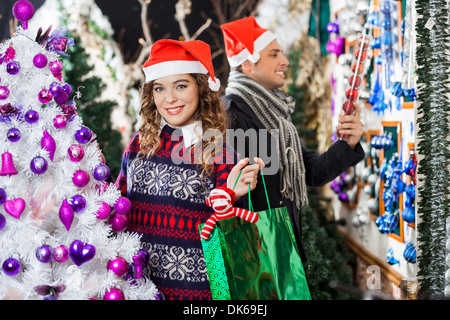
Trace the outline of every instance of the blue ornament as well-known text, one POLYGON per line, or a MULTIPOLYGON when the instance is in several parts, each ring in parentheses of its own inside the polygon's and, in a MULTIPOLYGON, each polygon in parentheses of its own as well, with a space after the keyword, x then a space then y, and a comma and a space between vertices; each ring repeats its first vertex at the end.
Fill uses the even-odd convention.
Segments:
POLYGON ((33 110, 30 110, 26 112, 24 118, 25 116, 25 121, 30 124, 32 124, 36 123, 39 119, 39 115, 37 111, 33 110))
POLYGON ((399 223, 399 216, 396 214, 389 214, 385 216, 384 220, 386 225, 389 230, 389 232, 392 232, 398 227, 399 223))
POLYGON ((394 255, 393 250, 392 248, 389 248, 387 252, 387 257, 386 262, 391 265, 393 265, 398 263, 400 262, 396 259, 395 259, 394 255))
POLYGON ((407 206, 409 207, 405 207, 402 212, 402 217, 404 221, 408 223, 412 223, 415 222, 415 207, 413 206, 407 206))
POLYGON ((380 20, 379 16, 377 12, 372 12, 367 15, 367 21, 368 23, 373 25, 374 26, 379 26, 380 24, 380 20))
POLYGON ((9 258, 5 260, 2 266, 4 273, 8 275, 9 276, 13 276, 17 275, 20 272, 21 268, 21 264, 20 263, 17 259, 13 258, 9 258))
POLYGON ((394 83, 391 88, 391 92, 394 96, 399 97, 401 96, 403 92, 402 93, 401 83, 399 82, 394 82, 394 83))
POLYGON ((381 39, 378 37, 374 38, 372 38, 370 42, 370 44, 373 50, 374 49, 380 49, 381 47, 381 39))
POLYGON ((380 11, 387 16, 388 16, 396 10, 396 8, 395 4, 390 1, 383 1, 380 7, 380 11))
POLYGON ((417 100, 416 99, 416 95, 415 90, 416 89, 412 88, 410 94, 410 99, 413 101, 417 100))
POLYGON ((78 213, 82 212, 86 208, 87 204, 86 200, 83 196, 79 195, 74 195, 76 196, 71 197, 71 201, 70 204, 73 210, 78 213))
POLYGON ((412 198, 415 198, 415 186, 414 184, 410 184, 406 186, 404 190, 406 194, 412 198))
POLYGON ((411 243, 408 243, 404 251, 403 256, 407 262, 412 263, 416 263, 416 250, 415 246, 411 243))
POLYGON ((390 31, 387 31, 382 35, 381 40, 382 44, 383 44, 388 47, 390 47, 397 42, 397 36, 390 31))
POLYGON ((375 219, 375 223, 378 228, 381 224, 382 224, 384 219, 383 216, 379 216, 375 219))
POLYGON ((396 20, 391 17, 386 16, 381 22, 381 27, 386 30, 390 30, 396 26, 396 20))

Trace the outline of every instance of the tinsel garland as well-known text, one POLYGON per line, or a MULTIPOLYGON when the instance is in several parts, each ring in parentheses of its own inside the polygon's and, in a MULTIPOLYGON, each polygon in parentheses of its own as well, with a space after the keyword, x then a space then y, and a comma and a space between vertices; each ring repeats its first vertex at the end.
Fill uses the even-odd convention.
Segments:
POLYGON ((450 103, 448 95, 449 85, 449 76, 448 72, 450 64, 448 52, 449 35, 449 9, 447 0, 416 0, 415 4, 417 15, 416 28, 415 26, 417 47, 416 51, 417 73, 418 78, 417 85, 418 98, 417 102, 418 154, 422 156, 418 168, 419 186, 418 190, 419 196, 417 212, 420 218, 417 228, 420 253, 417 260, 419 265, 418 278, 420 285, 420 298, 444 295, 445 278, 446 218, 450 216, 449 190, 450 176, 448 167, 450 158, 449 149, 449 113, 450 103))

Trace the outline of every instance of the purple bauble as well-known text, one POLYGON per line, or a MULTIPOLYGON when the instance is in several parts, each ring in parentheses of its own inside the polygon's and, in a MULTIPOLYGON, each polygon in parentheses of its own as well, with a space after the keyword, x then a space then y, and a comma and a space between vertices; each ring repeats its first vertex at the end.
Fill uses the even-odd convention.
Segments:
POLYGON ((39 115, 37 111, 33 110, 30 110, 26 112, 24 116, 26 122, 30 124, 32 124, 36 123, 39 119, 39 115))
POLYGON ((45 104, 49 103, 53 99, 53 95, 52 94, 49 90, 45 89, 42 89, 38 94, 38 99, 41 103, 45 104))
POLYGON ((69 253, 69 255, 77 266, 79 266, 87 262, 92 259, 95 255, 96 254, 96 250, 95 246, 87 243, 85 243, 79 240, 74 240, 70 246, 69 253))
POLYGON ((121 215, 125 215, 130 211, 131 207, 131 203, 129 199, 125 197, 119 197, 117 201, 116 201, 114 205, 114 209, 117 213, 121 215))
POLYGON ((21 137, 21 133, 19 129, 16 128, 12 128, 8 130, 7 135, 7 139, 12 142, 16 142, 19 141, 21 137))
POLYGON ((100 201, 100 206, 96 213, 96 217, 101 220, 104 219, 108 218, 111 213, 111 208, 108 203, 102 201, 101 203, 100 201))
POLYGON ((74 212, 72 206, 68 203, 67 199, 64 199, 61 206, 59 210, 59 217, 61 221, 66 228, 67 231, 70 231, 70 228, 72 223, 74 219, 74 212))
POLYGON ((20 70, 20 65, 19 63, 15 61, 10 61, 6 66, 6 72, 11 75, 16 75, 20 70))
POLYGON ((56 74, 60 73, 63 69, 63 63, 59 60, 54 60, 56 61, 51 61, 49 64, 50 71, 54 74, 56 74))
POLYGON ((34 13, 34 6, 27 0, 19 0, 13 5, 12 12, 14 16, 17 20, 21 21, 24 30, 27 30, 28 26, 28 20, 29 20, 33 17, 34 13))
POLYGON ((55 97, 61 94, 62 91, 63 93, 63 88, 56 82, 50 83, 49 90, 52 94, 55 97))
POLYGON ((87 204, 86 200, 83 196, 79 195, 74 195, 76 196, 71 197, 71 205, 74 211, 78 213, 83 212, 81 211, 85 210, 87 204))
POLYGON ((74 134, 76 140, 80 143, 84 144, 90 141, 92 137, 92 131, 88 128, 84 126, 77 130, 75 134, 75 136, 74 134))
POLYGON ((73 174, 72 179, 74 185, 80 188, 82 188, 86 186, 89 182, 90 180, 90 176, 86 171, 80 170, 78 170, 73 174))
POLYGON ((123 291, 117 288, 114 287, 109 290, 110 291, 105 292, 104 298, 102 299, 107 300, 125 300, 125 297, 123 291))
POLYGON ((41 69, 42 68, 43 68, 47 65, 48 61, 47 57, 43 54, 39 53, 34 56, 33 61, 34 66, 41 69))
POLYGON ((62 263, 68 260, 69 256, 69 252, 68 248, 64 245, 57 246, 59 247, 54 248, 54 260, 59 263, 62 263))
POLYGON ((107 270, 109 270, 113 272, 115 274, 120 277, 124 275, 127 272, 128 268, 128 264, 126 260, 124 258, 120 257, 116 257, 115 259, 112 259, 108 261, 107 266, 107 270))
POLYGON ((36 156, 38 157, 33 158, 30 163, 30 168, 34 174, 42 174, 46 172, 48 168, 48 164, 46 160, 42 157, 40 156, 36 156))
POLYGON ((126 215, 123 215, 115 213, 110 217, 109 221, 109 225, 110 224, 113 231, 116 232, 121 232, 125 230, 128 226, 128 219, 126 215))
POLYGON ((48 245, 44 244, 36 250, 36 257, 38 260, 39 261, 43 263, 48 263, 52 261, 53 256, 53 252, 52 248, 48 245))
POLYGON ((10 92, 9 89, 5 86, 0 86, 0 100, 4 100, 8 98, 10 92))
POLYGON ((110 170, 108 166, 104 164, 100 164, 94 168, 93 171, 93 177, 98 181, 104 181, 108 178, 110 174, 110 170))
POLYGON ((68 153, 69 157, 72 162, 78 162, 82 160, 84 156, 84 149, 79 145, 73 144, 75 145, 71 145, 68 149, 68 153))
POLYGON ((72 93, 72 88, 69 84, 65 84, 63 87, 63 90, 70 96, 72 93))
POLYGON ((4 189, 0 188, 0 206, 5 202, 7 197, 6 193, 4 189))
POLYGON ((1 230, 5 227, 6 223, 6 221, 5 217, 1 214, 0 215, 0 230, 1 230))
POLYGON ((54 127, 58 129, 62 129, 66 127, 67 123, 68 123, 67 118, 65 115, 57 115, 53 120, 54 127))
POLYGON ((6 274, 9 276, 13 276, 17 275, 20 271, 21 269, 21 265, 19 261, 17 259, 13 258, 9 258, 5 260, 2 267, 5 274, 6 274))
POLYGON ((60 105, 65 104, 68 100, 69 96, 68 95, 65 91, 62 91, 58 96, 54 97, 54 101, 58 104, 60 105))

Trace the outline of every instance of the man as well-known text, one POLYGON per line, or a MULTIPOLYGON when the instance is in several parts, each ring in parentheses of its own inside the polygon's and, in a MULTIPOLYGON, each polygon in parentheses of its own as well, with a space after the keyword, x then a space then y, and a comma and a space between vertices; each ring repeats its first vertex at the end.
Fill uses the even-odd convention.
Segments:
MULTIPOLYGON (((258 156, 263 150, 267 155, 276 154, 278 160, 269 162, 261 155, 266 167, 262 173, 268 172, 275 164, 277 171, 263 175, 271 208, 287 206, 302 260, 307 261, 301 239, 301 207, 308 203, 306 186, 322 186, 330 181, 364 158, 364 152, 359 142, 363 132, 363 128, 360 118, 360 108, 356 105, 356 113, 341 118, 339 124, 336 128, 339 134, 349 136, 346 140, 338 140, 327 151, 320 155, 302 145, 296 129, 291 120, 291 115, 295 107, 295 100, 280 90, 285 81, 285 72, 289 63, 273 33, 260 27, 252 16, 221 25, 224 36, 226 52, 231 69, 224 98, 230 115, 230 128, 254 131, 258 137, 264 132, 269 132, 268 139, 256 139, 257 143, 251 142, 251 135, 246 136, 245 155, 241 153, 241 157, 258 156), (273 139, 277 140, 278 147, 273 148, 273 139), (273 134, 277 132, 278 138, 273 134)), ((259 178, 257 186, 251 193, 254 211, 268 210, 263 182, 259 178)))

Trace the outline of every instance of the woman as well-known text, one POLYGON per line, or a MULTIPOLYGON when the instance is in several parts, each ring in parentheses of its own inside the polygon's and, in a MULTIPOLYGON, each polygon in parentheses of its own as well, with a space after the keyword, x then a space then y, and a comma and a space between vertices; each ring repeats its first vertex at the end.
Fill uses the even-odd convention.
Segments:
POLYGON ((142 88, 142 102, 140 114, 143 122, 139 130, 132 138, 123 155, 122 166, 116 185, 131 200, 132 208, 130 213, 128 230, 141 234, 143 246, 150 254, 149 275, 167 299, 212 299, 199 234, 198 226, 206 222, 213 212, 204 202, 211 190, 218 187, 227 187, 233 190, 237 199, 247 193, 249 184, 251 189, 255 189, 257 173, 264 165, 260 159, 255 159, 256 164, 248 165, 249 159, 244 159, 237 163, 237 156, 224 141, 226 126, 226 114, 218 92, 220 85, 214 75, 209 46, 201 41, 177 41, 168 39, 154 42, 149 58, 143 67, 147 79, 142 88))

